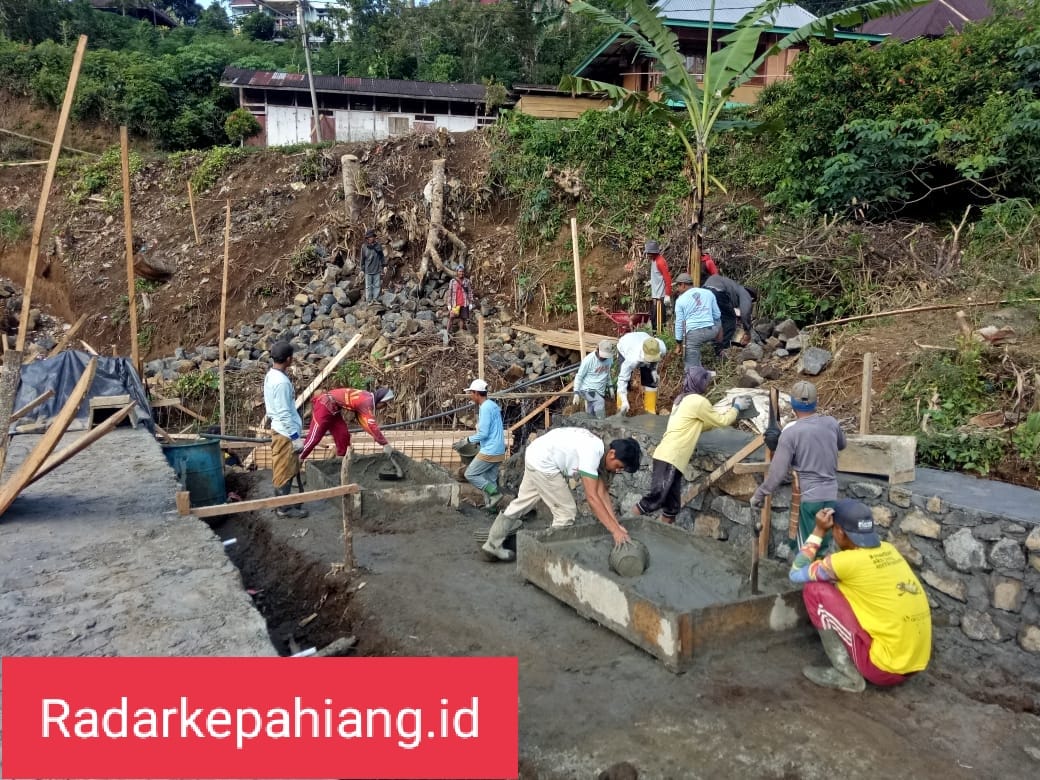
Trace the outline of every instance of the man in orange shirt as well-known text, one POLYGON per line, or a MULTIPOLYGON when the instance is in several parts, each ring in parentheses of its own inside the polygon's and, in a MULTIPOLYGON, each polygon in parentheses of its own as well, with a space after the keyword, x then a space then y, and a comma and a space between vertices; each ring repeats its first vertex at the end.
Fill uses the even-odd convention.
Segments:
POLYGON ((383 446, 384 453, 388 455, 393 451, 386 438, 379 428, 375 416, 376 410, 394 398, 393 391, 383 386, 372 392, 349 388, 338 388, 321 393, 314 400, 310 427, 299 457, 302 462, 327 432, 331 432, 335 443, 338 457, 344 456, 351 442, 351 435, 343 415, 344 412, 353 412, 359 424, 379 444, 383 446))

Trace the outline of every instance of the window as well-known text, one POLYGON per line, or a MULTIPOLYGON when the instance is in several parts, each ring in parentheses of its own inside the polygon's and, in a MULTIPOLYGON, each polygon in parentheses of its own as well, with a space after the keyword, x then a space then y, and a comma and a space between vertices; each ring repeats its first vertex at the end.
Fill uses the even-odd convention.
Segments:
POLYGON ((477 127, 481 127, 490 126, 495 124, 498 118, 491 116, 477 116, 477 127))
POLYGON ((392 116, 388 118, 389 126, 389 132, 391 136, 407 134, 410 130, 410 122, 408 116, 392 116))
POLYGON ((703 77, 705 66, 705 57, 702 55, 685 56, 685 68, 687 72, 698 77, 703 77))
POLYGON ((416 114, 415 117, 413 129, 417 132, 433 132, 436 130, 435 119, 434 115, 424 114, 416 114))

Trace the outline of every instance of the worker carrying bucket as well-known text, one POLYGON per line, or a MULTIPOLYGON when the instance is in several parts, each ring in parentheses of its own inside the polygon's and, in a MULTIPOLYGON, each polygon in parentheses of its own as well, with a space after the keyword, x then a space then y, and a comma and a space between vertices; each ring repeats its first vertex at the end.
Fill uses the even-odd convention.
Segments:
POLYGON ((484 507, 493 511, 503 499, 498 486, 499 469, 506 456, 503 422, 500 407, 488 397, 488 386, 485 380, 477 378, 465 389, 470 399, 478 408, 478 423, 476 433, 456 443, 454 447, 463 458, 470 457, 464 474, 467 481, 484 494, 484 507))

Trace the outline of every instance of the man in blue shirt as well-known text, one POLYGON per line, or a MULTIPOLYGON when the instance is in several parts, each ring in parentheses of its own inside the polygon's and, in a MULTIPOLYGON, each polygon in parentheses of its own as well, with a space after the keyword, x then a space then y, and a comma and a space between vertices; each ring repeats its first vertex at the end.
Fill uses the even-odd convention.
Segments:
POLYGON ((574 393, 574 404, 578 405, 584 399, 587 413, 601 419, 606 417, 605 399, 613 389, 610 384, 615 349, 614 342, 608 339, 599 342, 597 349, 585 357, 580 366, 575 380, 574 393))
MULTIPOLYGON (((275 496, 291 494, 292 480, 298 472, 300 465, 297 453, 303 448, 304 440, 302 436, 303 424, 295 405, 293 385, 286 373, 293 361, 293 348, 287 341, 278 341, 270 347, 270 355, 273 365, 265 375, 263 388, 266 414, 271 421, 272 435, 272 477, 275 496)), ((276 508, 276 513, 279 517, 302 518, 309 516, 307 510, 298 504, 276 508)))
POLYGON ((500 407, 493 401, 488 398, 488 386, 485 380, 475 379, 466 390, 471 401, 478 406, 478 424, 476 433, 463 441, 480 444, 479 452, 465 471, 465 478, 476 488, 484 493, 484 506, 491 511, 502 501, 502 495, 497 484, 500 466, 506 457, 506 451, 503 424, 500 407))
POLYGON ((721 313, 714 294, 709 290, 693 287, 693 279, 688 273, 682 273, 676 278, 676 286, 681 291, 675 302, 675 336, 677 343, 681 345, 684 355, 684 369, 702 365, 700 349, 703 344, 721 339, 721 313))

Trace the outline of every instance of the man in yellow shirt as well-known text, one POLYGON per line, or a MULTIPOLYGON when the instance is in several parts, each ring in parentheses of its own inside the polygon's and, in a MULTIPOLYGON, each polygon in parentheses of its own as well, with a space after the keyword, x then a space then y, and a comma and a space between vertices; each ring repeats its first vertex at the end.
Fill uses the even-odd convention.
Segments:
POLYGON ((863 692, 867 681, 879 686, 894 686, 927 667, 931 652, 931 618, 927 595, 905 559, 890 543, 881 541, 875 531, 870 507, 853 500, 842 500, 817 512, 814 530, 796 557, 789 574, 791 581, 805 583, 803 597, 810 619, 819 632, 831 667, 804 667, 803 674, 816 685, 851 692, 863 692), (831 529, 838 551, 818 561, 814 560, 824 534, 831 529))
POLYGON ((750 409, 752 404, 750 398, 742 397, 735 399, 732 408, 722 413, 715 412, 711 402, 703 395, 715 374, 699 365, 688 367, 685 372, 683 386, 684 394, 678 399, 669 420, 665 433, 653 454, 650 490, 632 509, 632 514, 645 515, 661 510, 663 523, 673 524, 681 506, 681 487, 683 471, 691 458, 701 433, 705 430, 732 425, 736 421, 739 411, 750 409))

